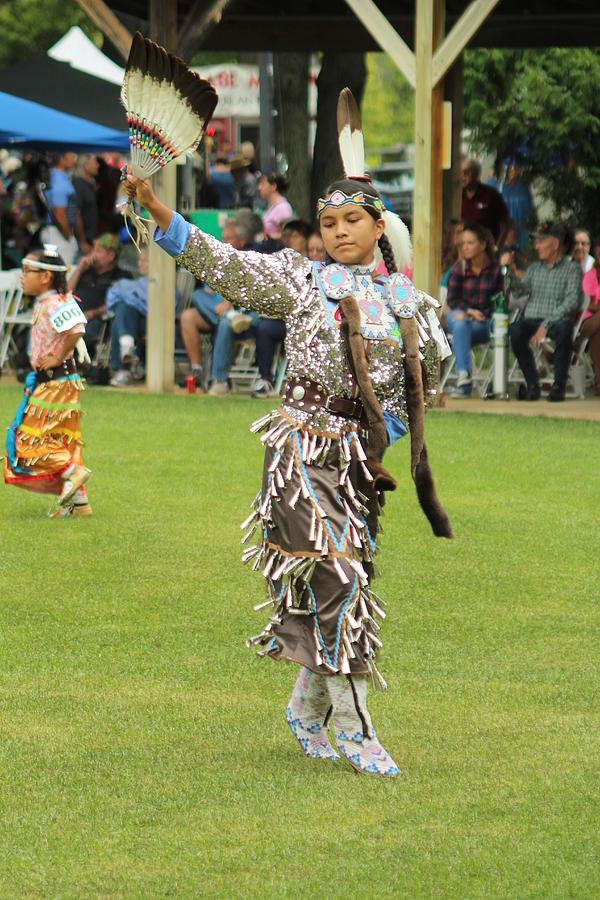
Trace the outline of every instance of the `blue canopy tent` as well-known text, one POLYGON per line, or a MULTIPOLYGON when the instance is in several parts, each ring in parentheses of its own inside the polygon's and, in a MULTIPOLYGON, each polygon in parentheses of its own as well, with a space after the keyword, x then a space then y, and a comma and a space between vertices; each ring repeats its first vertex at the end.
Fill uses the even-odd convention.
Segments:
MULTIPOLYGON (((35 149, 45 151, 71 150, 76 152, 107 151, 114 151, 129 154, 129 140, 127 130, 118 131, 75 116, 70 115, 12 95, 0 92, 0 146, 18 149, 35 149)), ((123 111, 123 124, 127 123, 123 111)))

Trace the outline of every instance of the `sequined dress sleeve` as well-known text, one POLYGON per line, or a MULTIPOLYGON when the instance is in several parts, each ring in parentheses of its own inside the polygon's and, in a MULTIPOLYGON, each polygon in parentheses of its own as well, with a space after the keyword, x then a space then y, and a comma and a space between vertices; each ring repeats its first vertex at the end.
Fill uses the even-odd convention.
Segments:
POLYGON ((265 317, 285 319, 297 308, 310 289, 311 277, 310 263, 293 250, 284 250, 274 254, 263 254, 253 251, 238 251, 191 225, 189 238, 182 254, 175 260, 186 268, 198 279, 203 281, 224 298, 230 300, 235 306, 254 311, 265 317))

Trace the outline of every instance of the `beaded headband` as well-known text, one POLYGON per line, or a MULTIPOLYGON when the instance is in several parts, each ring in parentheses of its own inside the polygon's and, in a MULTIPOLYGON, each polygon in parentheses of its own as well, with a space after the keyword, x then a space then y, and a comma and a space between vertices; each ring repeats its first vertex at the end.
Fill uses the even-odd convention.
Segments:
MULTIPOLYGON (((46 263, 40 260, 24 258, 21 265, 28 268, 61 272, 66 272, 70 269, 66 264, 57 262, 56 264, 46 263)), ((44 244, 43 249, 44 255, 51 258, 54 257, 59 259, 59 253, 56 245, 44 244)))
POLYGON ((352 203, 359 206, 370 207, 380 213, 383 213, 383 204, 380 198, 371 196, 361 191, 356 192, 350 196, 341 190, 335 190, 328 199, 319 198, 317 206, 317 215, 320 215, 327 207, 339 208, 347 204, 352 203))

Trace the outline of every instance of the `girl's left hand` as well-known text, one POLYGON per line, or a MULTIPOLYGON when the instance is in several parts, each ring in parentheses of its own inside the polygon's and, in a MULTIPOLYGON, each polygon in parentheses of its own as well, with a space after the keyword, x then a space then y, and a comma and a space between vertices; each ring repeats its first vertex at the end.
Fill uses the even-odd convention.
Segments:
POLYGON ((49 355, 42 358, 37 367, 45 371, 49 369, 53 369, 61 365, 63 361, 62 359, 55 355, 49 355))

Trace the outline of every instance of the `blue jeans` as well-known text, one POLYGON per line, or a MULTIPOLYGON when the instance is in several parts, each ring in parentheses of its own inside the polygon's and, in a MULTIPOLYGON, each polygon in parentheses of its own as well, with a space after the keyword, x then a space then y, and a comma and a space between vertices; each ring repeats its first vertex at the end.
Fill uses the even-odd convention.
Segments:
POLYGON ((257 362, 261 378, 266 381, 272 382, 272 370, 273 360, 276 348, 279 343, 284 341, 286 334, 286 329, 285 322, 276 319, 260 318, 257 331, 256 342, 257 362))
POLYGON ((456 362, 457 371, 471 373, 471 348, 475 345, 488 342, 491 334, 491 320, 487 319, 483 323, 471 319, 464 310, 451 310, 446 317, 446 328, 453 338, 453 351, 456 362))
POLYGON ((205 321, 215 329, 218 325, 221 318, 215 310, 217 304, 221 302, 220 296, 209 293, 201 288, 197 288, 192 294, 191 299, 191 303, 197 310, 205 321))
POLYGON ((131 335, 136 341, 145 335, 146 325, 146 317, 124 301, 120 301, 117 305, 112 308, 114 312, 111 328, 111 339, 109 365, 114 372, 123 368, 120 352, 120 336, 131 335))
POLYGON ((252 324, 249 329, 241 334, 235 334, 232 329, 230 319, 225 316, 219 319, 214 335, 214 339, 211 376, 213 380, 222 382, 228 379, 231 366, 233 350, 236 340, 246 340, 256 335, 259 318, 257 313, 248 313, 252 319, 252 324))

